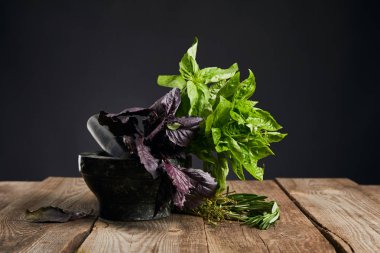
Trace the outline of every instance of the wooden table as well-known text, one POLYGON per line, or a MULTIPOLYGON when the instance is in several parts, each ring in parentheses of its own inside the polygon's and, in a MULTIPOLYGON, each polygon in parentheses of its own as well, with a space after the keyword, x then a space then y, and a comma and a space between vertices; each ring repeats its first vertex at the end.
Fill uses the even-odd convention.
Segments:
POLYGON ((281 218, 276 225, 265 231, 250 228, 235 222, 225 222, 215 227, 204 222, 201 218, 185 215, 174 215, 160 220, 139 222, 111 222, 96 218, 87 218, 65 223, 30 223, 25 221, 24 215, 25 209, 36 209, 43 206, 57 206, 67 210, 77 210, 88 211, 92 209, 97 210, 97 201, 80 178, 56 178, 51 177, 41 182, 0 182, 0 252, 129 252, 285 252, 380 252, 380 186, 369 186, 359 185, 348 179, 297 179, 279 178, 274 181, 268 180, 263 182, 251 181, 240 182, 236 181, 229 181, 230 189, 239 192, 265 194, 271 199, 277 200, 281 209, 281 218))

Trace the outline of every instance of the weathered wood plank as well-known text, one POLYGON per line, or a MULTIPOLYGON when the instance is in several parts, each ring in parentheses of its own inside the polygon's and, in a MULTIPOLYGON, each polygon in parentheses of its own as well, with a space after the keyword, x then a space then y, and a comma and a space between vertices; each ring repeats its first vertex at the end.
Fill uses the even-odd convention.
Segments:
POLYGON ((57 206, 67 210, 87 211, 94 210, 97 212, 97 203, 94 195, 90 192, 82 179, 78 178, 48 178, 23 194, 23 196, 9 204, 0 211, 0 252, 71 252, 77 249, 81 243, 90 232, 96 217, 83 219, 66 223, 53 223, 48 224, 34 223, 30 223, 24 220, 24 213, 26 209, 36 209, 43 206, 57 206))
POLYGON ((275 227, 272 227, 267 230, 260 230, 251 228, 236 222, 228 222, 222 223, 215 227, 211 225, 205 225, 206 234, 210 252, 311 252, 335 252, 333 247, 314 226, 306 216, 299 210, 274 181, 263 181, 265 182, 249 181, 240 182, 238 181, 229 181, 230 190, 242 193, 252 193, 265 195, 272 199, 276 200, 281 209, 281 218, 277 223, 275 227))
POLYGON ((0 210, 6 206, 10 203, 16 200, 27 192, 37 185, 38 185, 39 182, 17 181, 3 181, 1 182, 0 183, 0 210))
POLYGON ((174 214, 169 217, 152 221, 126 222, 113 222, 100 219, 96 222, 92 232, 83 243, 79 251, 89 252, 93 253, 100 252, 166 252, 207 252, 207 244, 204 229, 204 223, 201 218, 192 216, 184 215, 174 214))
POLYGON ((363 194, 367 194, 369 198, 370 198, 379 204, 380 204, 380 185, 360 185, 360 189, 365 193, 363 194))
POLYGON ((277 181, 302 210, 316 223, 323 232, 337 247, 340 251, 347 252, 380 252, 380 205, 363 192, 359 185, 349 180, 343 179, 292 179, 278 178, 277 181))

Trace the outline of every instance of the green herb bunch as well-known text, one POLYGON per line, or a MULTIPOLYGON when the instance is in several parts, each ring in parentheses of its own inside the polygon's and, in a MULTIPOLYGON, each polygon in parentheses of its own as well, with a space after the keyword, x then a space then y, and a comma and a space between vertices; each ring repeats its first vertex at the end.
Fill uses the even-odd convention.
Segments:
POLYGON ((265 201, 267 197, 254 194, 228 194, 224 195, 218 195, 211 199, 207 199, 198 207, 192 210, 193 214, 203 217, 210 223, 215 225, 219 222, 226 220, 236 220, 242 222, 247 225, 261 229, 266 229, 277 221, 280 215, 280 209, 275 201, 265 201))
POLYGON ((182 58, 179 64, 179 75, 159 75, 157 81, 160 86, 180 88, 182 102, 176 116, 201 116, 204 120, 196 137, 190 145, 190 151, 203 161, 203 169, 212 173, 218 184, 217 193, 222 193, 226 188, 226 179, 230 167, 240 180, 245 180, 244 169, 258 180, 263 180, 264 168, 258 165, 259 160, 275 153, 269 148, 271 143, 280 141, 287 135, 278 131, 282 128, 268 112, 256 107, 257 102, 249 100, 256 90, 256 84, 254 75, 250 69, 246 80, 240 81, 240 72, 236 63, 226 69, 215 67, 200 68, 196 60, 198 40, 195 41, 182 58))

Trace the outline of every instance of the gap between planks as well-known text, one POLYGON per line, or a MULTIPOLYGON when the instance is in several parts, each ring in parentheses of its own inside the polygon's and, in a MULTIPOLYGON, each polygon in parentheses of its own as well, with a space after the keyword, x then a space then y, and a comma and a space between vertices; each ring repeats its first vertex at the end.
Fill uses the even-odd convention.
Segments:
POLYGON ((323 236, 320 232, 310 221, 294 204, 272 179, 261 182, 255 181, 229 181, 230 191, 235 191, 239 193, 251 193, 268 196, 268 200, 276 200, 280 207, 281 213, 280 220, 276 222, 276 226, 272 226, 267 230, 262 230, 254 229, 236 222, 229 222, 223 223, 216 227, 206 225, 206 233, 208 236, 210 252, 335 252, 334 248, 323 236))
MULTIPOLYGON (((337 252, 380 252, 380 207, 379 202, 374 200, 379 194, 378 192, 369 194, 369 189, 345 178, 329 179, 298 179, 276 178, 278 184, 308 217, 312 220, 325 236, 336 248, 337 252)), ((380 188, 379 186, 372 186, 371 190, 380 188)))

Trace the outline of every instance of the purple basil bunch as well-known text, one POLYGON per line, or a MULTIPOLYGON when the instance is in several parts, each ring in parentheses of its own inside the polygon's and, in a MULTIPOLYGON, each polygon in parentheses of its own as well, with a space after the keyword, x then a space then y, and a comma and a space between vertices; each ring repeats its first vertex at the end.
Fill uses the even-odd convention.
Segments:
MULTIPOLYGON (((199 205, 205 197, 208 198, 214 196, 217 184, 211 175, 199 169, 189 168, 183 167, 179 161, 185 161, 187 153, 187 148, 195 135, 200 123, 202 122, 202 118, 189 116, 181 117, 176 117, 175 114, 181 102, 181 98, 179 89, 175 88, 168 93, 156 101, 153 105, 148 108, 128 108, 117 114, 107 113, 102 111, 99 115, 99 123, 104 126, 108 126, 109 130, 122 142, 125 149, 130 156, 138 157, 145 168, 154 178, 161 176, 169 178, 167 185, 163 185, 159 192, 163 195, 171 194, 175 206, 181 209, 185 207, 191 209, 199 205)), ((168 196, 160 196, 163 199, 168 196)))

